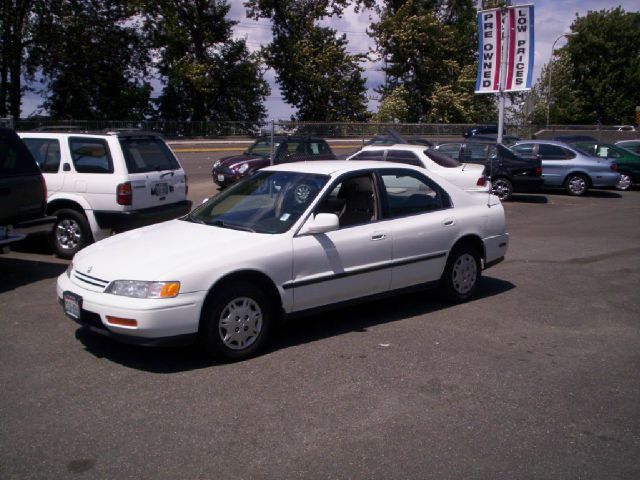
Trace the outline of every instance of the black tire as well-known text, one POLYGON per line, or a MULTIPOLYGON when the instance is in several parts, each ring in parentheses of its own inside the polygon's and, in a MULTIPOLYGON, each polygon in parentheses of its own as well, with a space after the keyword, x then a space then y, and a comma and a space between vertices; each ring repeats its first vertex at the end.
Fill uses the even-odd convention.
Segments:
POLYGON ((512 198, 513 191, 513 186, 512 182, 508 179, 504 177, 500 177, 492 180, 492 193, 498 197, 502 201, 506 201, 512 198))
POLYGON ((585 195, 589 188, 589 180, 584 174, 575 173, 568 176, 565 181, 565 188, 567 193, 572 196, 580 196, 585 195))
POLYGON ((445 296, 451 301, 455 303, 461 303, 467 301, 475 295, 481 276, 481 268, 480 255, 476 248, 469 245, 463 245, 454 248, 450 253, 446 266, 440 281, 441 288, 445 296))
POLYGON ((237 361, 252 357, 262 349, 270 335, 273 324, 273 306, 265 292, 247 281, 233 281, 212 292, 204 305, 201 316, 200 339, 205 351, 210 355, 216 358, 227 361, 237 361))
POLYGON ((616 185, 616 189, 622 191, 627 191, 631 189, 633 182, 633 178, 631 174, 626 172, 620 172, 620 176, 621 175, 620 179, 616 185))
POLYGON ((53 229, 49 236, 50 243, 56 255, 62 258, 70 259, 80 250, 89 244, 93 242, 90 226, 86 217, 81 213, 75 210, 69 209, 61 209, 54 213, 57 219, 53 229))

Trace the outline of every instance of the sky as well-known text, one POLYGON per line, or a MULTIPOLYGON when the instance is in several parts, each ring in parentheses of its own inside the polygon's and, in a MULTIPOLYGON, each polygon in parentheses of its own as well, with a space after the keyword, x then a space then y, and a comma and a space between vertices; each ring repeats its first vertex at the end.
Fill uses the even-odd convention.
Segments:
MULTIPOLYGON (((534 4, 535 10, 535 55, 534 80, 538 78, 543 65, 548 62, 553 42, 562 34, 570 32, 570 27, 577 14, 581 16, 592 10, 612 9, 620 5, 626 11, 640 12, 640 0, 620 0, 616 1, 598 0, 535 0, 531 1, 515 0, 512 5, 534 4)), ((348 51, 352 53, 367 53, 374 45, 373 41, 366 33, 367 29, 377 18, 373 12, 368 11, 356 13, 351 8, 340 18, 327 19, 322 23, 346 34, 349 44, 348 51)), ((245 38, 250 50, 254 51, 269 43, 271 39, 270 22, 264 19, 257 21, 247 18, 242 0, 230 0, 231 7, 229 18, 238 22, 234 29, 234 38, 245 38)), ((271 94, 265 102, 269 120, 288 120, 296 111, 283 101, 272 70, 267 70, 266 78, 271 87, 271 94)), ((383 83, 384 77, 380 62, 365 62, 363 66, 369 100, 368 109, 374 113, 378 106, 377 95, 374 90, 383 83)), ((24 98, 22 112, 25 117, 33 112, 43 100, 39 97, 31 95, 24 98)), ((159 92, 159 82, 155 80, 156 96, 159 92)), ((566 39, 560 39, 556 47, 561 47, 566 39)))

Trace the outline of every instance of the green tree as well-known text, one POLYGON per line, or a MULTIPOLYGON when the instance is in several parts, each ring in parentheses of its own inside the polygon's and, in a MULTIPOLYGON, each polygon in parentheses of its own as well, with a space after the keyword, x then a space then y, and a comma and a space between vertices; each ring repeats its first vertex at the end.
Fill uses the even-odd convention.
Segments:
POLYGON ((484 121, 495 116, 495 100, 487 95, 473 95, 477 42, 476 12, 472 0, 387 0, 384 5, 379 22, 372 25, 372 33, 377 45, 377 51, 385 60, 386 86, 379 90, 385 97, 400 85, 404 85, 411 98, 410 121, 440 121, 461 122, 484 121))
POLYGON ((226 19, 230 6, 225 0, 163 0, 147 2, 145 6, 147 26, 159 57, 158 69, 165 83, 159 102, 159 117, 169 119, 201 121, 202 120, 259 122, 265 118, 264 99, 270 94, 259 56, 248 52, 245 40, 232 40, 232 28, 235 22, 226 19))
POLYGON ((41 76, 44 87, 45 100, 42 106, 53 118, 94 119, 142 119, 149 111, 149 101, 152 88, 146 79, 147 67, 149 60, 147 47, 134 20, 136 11, 129 2, 118 0, 60 0, 56 2, 36 1, 34 12, 35 19, 33 45, 30 51, 30 66, 32 75, 41 76))
POLYGON ((20 117, 22 95, 23 91, 22 83, 23 63, 25 57, 26 49, 30 42, 31 30, 30 14, 33 6, 33 0, 2 0, 0 6, 0 118, 9 114, 16 119, 20 117))
POLYGON ((603 124, 625 124, 634 123, 635 107, 640 104, 640 52, 640 13, 627 13, 620 7, 611 10, 591 11, 585 16, 576 18, 571 27, 574 34, 568 38, 566 45, 555 52, 555 56, 544 68, 532 91, 534 103, 533 122, 541 125, 546 123, 546 112, 549 105, 550 124, 590 124, 599 122, 603 124), (551 77, 551 94, 549 98, 549 77, 551 77))
POLYGON ((387 94, 381 101, 377 112, 372 119, 377 122, 398 122, 405 123, 409 121, 410 107, 410 99, 407 91, 403 85, 400 85, 387 94))
POLYGON ((331 0, 252 0, 245 3, 249 16, 255 19, 268 18, 272 21, 273 41, 263 51, 266 62, 277 74, 276 80, 281 89, 284 100, 297 109, 297 119, 304 121, 361 121, 368 118, 365 81, 360 63, 363 59, 363 55, 348 53, 346 35, 338 35, 335 29, 320 26, 315 23, 323 18, 341 14, 348 1, 331 0))

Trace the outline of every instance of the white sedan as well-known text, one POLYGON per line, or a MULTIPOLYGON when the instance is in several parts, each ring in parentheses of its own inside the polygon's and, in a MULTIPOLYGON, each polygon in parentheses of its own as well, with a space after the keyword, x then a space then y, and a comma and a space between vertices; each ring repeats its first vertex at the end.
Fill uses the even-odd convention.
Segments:
POLYGON ((474 296, 482 270, 504 259, 508 244, 503 207, 496 196, 469 195, 447 181, 420 168, 383 162, 321 162, 290 163, 266 168, 206 202, 185 217, 110 237, 80 251, 57 281, 57 295, 67 315, 92 330, 126 342, 150 345, 201 341, 210 354, 232 361, 254 355, 264 344, 278 318, 419 286, 440 285, 448 298, 460 302, 474 296))
POLYGON ((465 191, 472 192, 488 193, 491 183, 485 172, 485 165, 462 163, 439 151, 428 148, 423 145, 396 144, 383 146, 375 145, 365 146, 359 151, 347 158, 347 160, 375 161, 387 161, 418 166, 423 168, 444 178, 465 191))

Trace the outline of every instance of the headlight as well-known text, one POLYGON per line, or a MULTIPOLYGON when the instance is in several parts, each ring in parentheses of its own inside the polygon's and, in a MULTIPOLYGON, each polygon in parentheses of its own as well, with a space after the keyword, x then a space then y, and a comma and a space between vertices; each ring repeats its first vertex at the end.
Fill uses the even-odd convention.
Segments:
POLYGON ((249 164, 247 163, 243 163, 238 169, 238 173, 242 174, 246 172, 249 168, 249 164))
POLYGON ((105 293, 136 298, 172 298, 178 295, 180 288, 180 282, 157 282, 147 281, 125 280, 115 280, 106 288, 105 293))
POLYGON ((213 167, 214 169, 219 167, 221 163, 221 160, 218 160, 214 162, 213 167))

